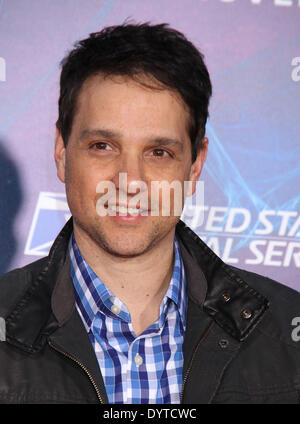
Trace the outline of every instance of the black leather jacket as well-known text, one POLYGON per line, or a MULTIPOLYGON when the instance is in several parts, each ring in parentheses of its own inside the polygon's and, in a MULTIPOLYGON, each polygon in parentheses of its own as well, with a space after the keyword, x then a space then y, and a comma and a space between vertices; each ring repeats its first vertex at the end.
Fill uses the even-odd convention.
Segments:
MULTIPOLYGON (((186 273, 188 295, 187 326, 184 342, 184 364, 181 402, 186 404, 227 403, 300 403, 300 343, 292 340, 292 319, 300 314, 300 294, 267 278, 226 265, 180 220, 176 229, 186 273)), ((86 331, 74 305, 74 292, 69 270, 68 243, 73 227, 72 218, 57 237, 48 256, 23 268, 14 270, 0 278, 0 316, 6 319, 6 341, 0 342, 0 403, 108 403, 107 397, 96 357, 86 331)))

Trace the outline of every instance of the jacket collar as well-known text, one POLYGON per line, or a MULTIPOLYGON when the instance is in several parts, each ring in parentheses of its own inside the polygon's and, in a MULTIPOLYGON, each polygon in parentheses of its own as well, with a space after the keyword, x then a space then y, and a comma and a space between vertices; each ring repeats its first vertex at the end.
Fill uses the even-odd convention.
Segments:
POLYGON ((245 340, 261 319, 269 305, 269 301, 265 297, 250 286, 235 272, 233 267, 225 264, 193 231, 180 220, 176 229, 181 241, 180 245, 185 266, 189 276, 187 285, 189 298, 200 307, 226 332, 235 339, 239 341, 245 340))
MULTIPOLYGON (((188 227, 180 220, 176 227, 176 234, 180 247, 186 275, 188 298, 192 302, 219 325, 226 332, 235 339, 239 341, 245 340, 261 318, 268 306, 268 301, 237 275, 232 268, 221 261, 205 243, 188 227)), ((32 282, 25 294, 17 304, 15 308, 6 319, 6 331, 7 341, 30 352, 38 351, 46 342, 50 334, 67 322, 74 309, 74 290, 69 271, 68 246, 69 239, 73 230, 73 221, 71 217, 57 237, 49 253, 47 264, 35 281, 32 282)))

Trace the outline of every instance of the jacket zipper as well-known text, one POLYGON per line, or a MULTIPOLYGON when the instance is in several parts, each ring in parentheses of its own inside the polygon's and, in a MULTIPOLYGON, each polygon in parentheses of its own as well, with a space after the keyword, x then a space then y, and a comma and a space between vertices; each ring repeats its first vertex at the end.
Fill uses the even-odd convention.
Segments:
POLYGON ((214 324, 214 322, 212 322, 204 334, 199 341, 194 351, 188 368, 186 372, 183 380, 181 393, 180 400, 181 405, 183 401, 183 397, 184 387, 188 378, 190 371, 192 367, 193 362, 200 345, 207 336, 211 330, 214 324))
POLYGON ((96 392, 98 399, 102 405, 104 402, 99 389, 96 384, 93 378, 88 370, 82 363, 72 356, 65 352, 55 346, 49 341, 50 342, 48 342, 51 348, 52 348, 63 355, 72 360, 82 368, 88 376, 96 392))

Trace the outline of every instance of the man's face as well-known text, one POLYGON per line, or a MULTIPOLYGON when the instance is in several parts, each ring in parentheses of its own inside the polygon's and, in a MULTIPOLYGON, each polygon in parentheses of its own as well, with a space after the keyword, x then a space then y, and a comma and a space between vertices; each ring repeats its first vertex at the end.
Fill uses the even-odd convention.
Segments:
MULTIPOLYGON (((59 132, 57 132, 55 154, 59 178, 66 184, 66 190, 69 207, 74 219, 75 235, 78 230, 107 252, 120 257, 131 257, 140 255, 148 251, 166 237, 173 238, 176 224, 179 218, 172 209, 174 198, 170 198, 170 216, 162 216, 162 191, 159 192, 158 216, 151 216, 151 182, 155 181, 171 183, 178 180, 182 186, 185 180, 197 181, 206 156, 207 141, 199 153, 196 161, 191 165, 191 144, 188 133, 189 112, 178 94, 166 89, 156 90, 146 87, 131 79, 122 77, 105 77, 97 74, 85 81, 79 94, 72 129, 66 150, 59 132), (144 183, 144 191, 148 200, 147 205, 143 202, 136 204, 142 209, 148 206, 147 213, 128 216, 119 216, 118 212, 101 217, 97 211, 97 204, 103 193, 96 192, 98 184, 104 181, 112 182, 116 190, 116 199, 113 203, 113 209, 118 211, 117 206, 125 202, 117 200, 119 195, 127 196, 127 204, 140 190, 140 180, 144 183), (120 174, 126 175, 127 186, 120 186, 120 174), (135 194, 134 187, 139 187, 135 194)), ((153 87, 153 81, 148 81, 153 87)))

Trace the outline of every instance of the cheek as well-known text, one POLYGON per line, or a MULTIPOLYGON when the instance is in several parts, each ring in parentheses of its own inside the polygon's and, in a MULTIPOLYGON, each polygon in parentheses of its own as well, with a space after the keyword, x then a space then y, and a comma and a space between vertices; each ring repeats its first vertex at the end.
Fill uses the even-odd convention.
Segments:
POLYGON ((69 165, 66 171, 66 189, 70 203, 75 204, 80 204, 83 200, 85 204, 90 199, 94 204, 94 199, 96 195, 96 189, 97 183, 99 179, 93 171, 87 167, 80 165, 80 163, 73 162, 73 163, 69 165))
POLYGON ((84 156, 79 153, 72 151, 68 158, 67 162, 66 171, 66 178, 70 184, 74 185, 74 188, 78 188, 82 186, 87 186, 92 185, 95 174, 93 170, 93 166, 85 160, 84 156))

